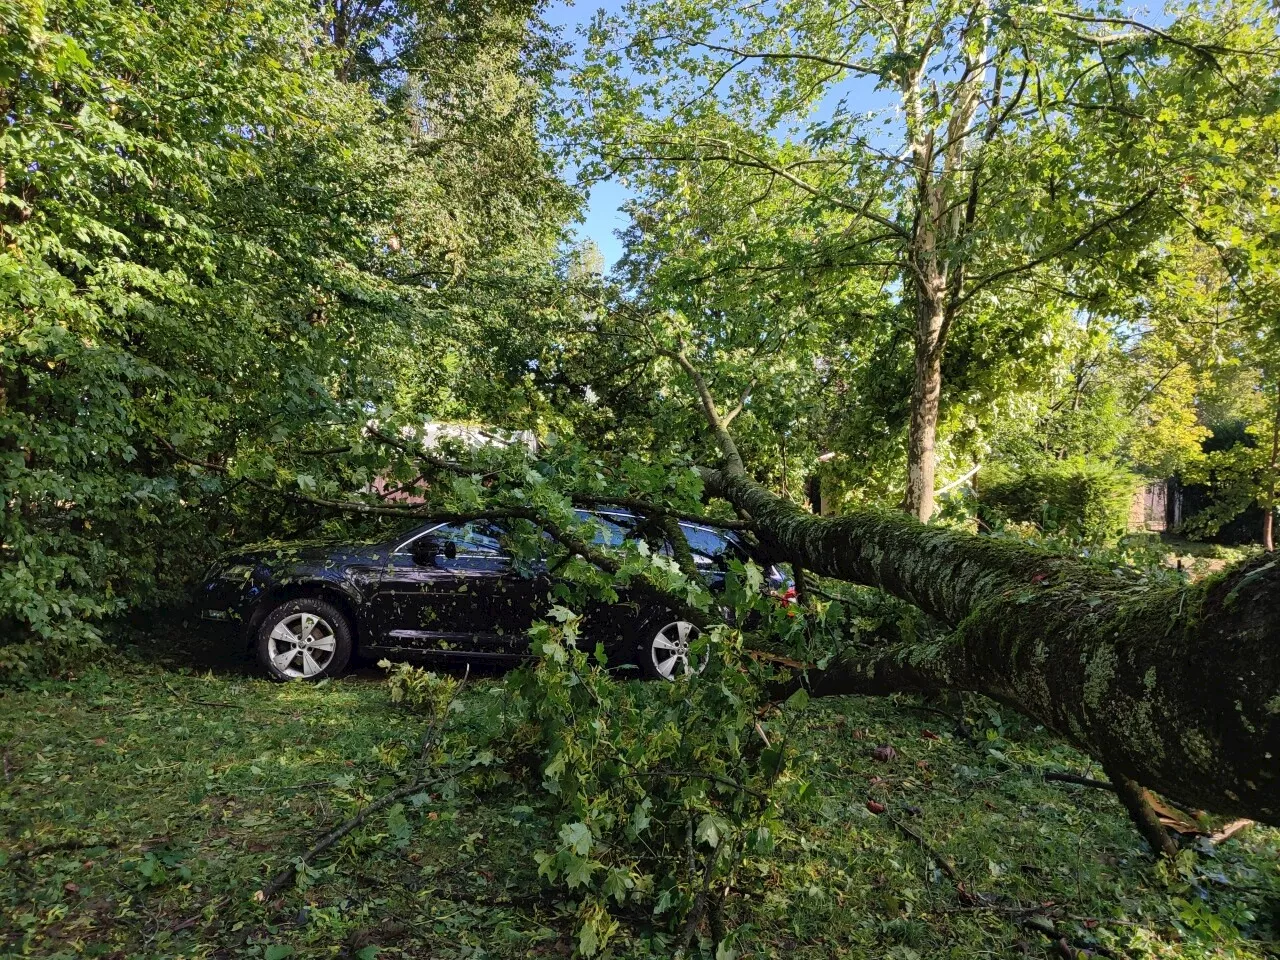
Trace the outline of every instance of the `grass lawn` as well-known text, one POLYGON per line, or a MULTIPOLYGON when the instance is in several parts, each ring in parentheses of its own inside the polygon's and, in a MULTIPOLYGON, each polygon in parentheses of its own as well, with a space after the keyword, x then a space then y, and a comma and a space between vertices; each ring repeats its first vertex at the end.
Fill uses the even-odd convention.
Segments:
MULTIPOLYGON (((534 776, 481 778, 465 788, 420 794, 357 830, 306 873, 306 885, 261 904, 253 896, 271 876, 354 810, 399 784, 423 721, 393 705, 375 671, 319 686, 269 684, 232 669, 208 674, 126 663, 0 695, 0 744, 5 758, 0 807, 0 955, 18 957, 307 956, 485 958, 570 955, 573 947, 574 905, 538 878, 533 852, 551 845, 547 797, 534 776)), ((1280 832, 1259 828, 1185 858, 1179 870, 1157 870, 1110 792, 1042 781, 1044 770, 1088 771, 1082 756, 980 700, 968 703, 970 741, 951 719, 904 698, 816 701, 804 715, 805 766, 822 797, 800 823, 802 840, 767 861, 749 861, 725 910, 737 956, 935 958, 1090 956, 1257 958, 1276 955, 1280 910, 1280 832), (889 763, 872 759, 874 746, 888 743, 898 752, 889 763), (1035 925, 1052 925, 1074 945, 1058 944, 1035 925), (883 816, 868 810, 868 799, 888 806, 883 816)), ((615 957, 671 956, 679 939, 649 917, 633 914, 609 947, 615 957)), ((484 709, 503 680, 488 676, 467 687, 467 710, 484 709)))

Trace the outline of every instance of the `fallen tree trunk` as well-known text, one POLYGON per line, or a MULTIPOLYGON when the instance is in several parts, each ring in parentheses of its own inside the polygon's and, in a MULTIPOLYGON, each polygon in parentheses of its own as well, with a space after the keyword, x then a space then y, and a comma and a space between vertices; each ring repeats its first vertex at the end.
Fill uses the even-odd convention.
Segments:
POLYGON ((1280 825, 1280 560, 1265 557, 1201 584, 1154 586, 1026 545, 927 526, 901 513, 866 511, 839 518, 814 517, 735 472, 705 471, 707 489, 754 519, 758 536, 768 549, 814 573, 876 587, 911 603, 954 629, 946 639, 850 653, 808 681, 818 695, 947 689, 975 690, 1005 703, 1051 728, 1102 762, 1107 771, 1205 809, 1280 825))

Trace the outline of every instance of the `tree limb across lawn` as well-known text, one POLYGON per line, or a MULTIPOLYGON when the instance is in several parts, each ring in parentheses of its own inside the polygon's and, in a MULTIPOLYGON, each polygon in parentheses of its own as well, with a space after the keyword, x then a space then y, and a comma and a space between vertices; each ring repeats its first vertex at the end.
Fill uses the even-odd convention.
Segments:
POLYGON ((875 587, 913 604, 954 629, 946 638, 850 654, 807 679, 813 693, 821 695, 957 689, 984 693, 1041 722, 1099 760, 1112 778, 1120 776, 1204 809, 1280 825, 1280 559, 1271 554, 1198 584, 1154 586, 1026 545, 925 525, 904 514, 867 510, 833 519, 809 514, 734 470, 705 470, 706 488, 752 518, 762 543, 779 556, 821 575, 875 587))

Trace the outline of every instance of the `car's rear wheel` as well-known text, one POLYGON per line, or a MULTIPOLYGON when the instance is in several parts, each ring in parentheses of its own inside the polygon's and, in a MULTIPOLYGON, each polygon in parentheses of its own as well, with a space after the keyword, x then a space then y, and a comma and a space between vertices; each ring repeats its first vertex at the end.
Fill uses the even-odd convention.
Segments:
POLYGON ((351 656, 353 644, 351 627, 343 613, 331 603, 315 597, 302 597, 283 602, 270 611, 260 625, 256 640, 257 658, 270 677, 277 681, 316 680, 339 675, 345 668, 351 656))
POLYGON ((673 616, 667 616, 651 621, 641 629, 639 636, 639 657, 643 672, 651 678, 669 681, 700 673, 706 668, 707 660, 705 652, 700 656, 695 656, 692 649, 694 642, 701 633, 700 629, 692 623, 673 616))

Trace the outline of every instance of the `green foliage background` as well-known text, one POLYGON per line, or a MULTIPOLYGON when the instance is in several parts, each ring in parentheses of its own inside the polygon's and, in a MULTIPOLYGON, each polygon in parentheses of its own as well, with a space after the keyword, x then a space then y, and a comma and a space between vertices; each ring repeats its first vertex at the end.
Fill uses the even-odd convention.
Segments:
POLYGON ((0 9, 0 108, 9 118, 0 136, 0 496, 0 672, 23 675, 84 654, 114 615, 176 600, 196 569, 223 544, 314 527, 320 518, 276 497, 262 503, 261 484, 309 490, 326 471, 357 487, 377 471, 369 460, 307 461, 303 451, 345 445, 370 413, 404 408, 419 418, 483 409, 466 401, 481 363, 519 383, 523 371, 478 331, 547 296, 560 225, 575 201, 535 137, 538 73, 553 53, 542 40, 528 43, 530 10, 459 10, 457 27, 475 31, 475 45, 440 48, 408 8, 382 11, 401 25, 382 45, 399 59, 381 67, 382 87, 349 78, 349 52, 327 42, 313 5, 295 0, 255 0, 223 7, 193 0, 151 4, 6 0, 0 9), (426 105, 466 95, 456 111, 424 113, 426 105), (392 65, 400 78, 390 91, 385 84, 392 65))
POLYGON ((1131 472, 1102 463, 1077 459, 1044 463, 1023 471, 996 466, 984 472, 978 484, 979 514, 988 524, 996 526, 1008 521, 1034 523, 1046 532, 1076 536, 1094 543, 1110 542, 1126 531, 1131 504, 1141 479, 1131 472))

